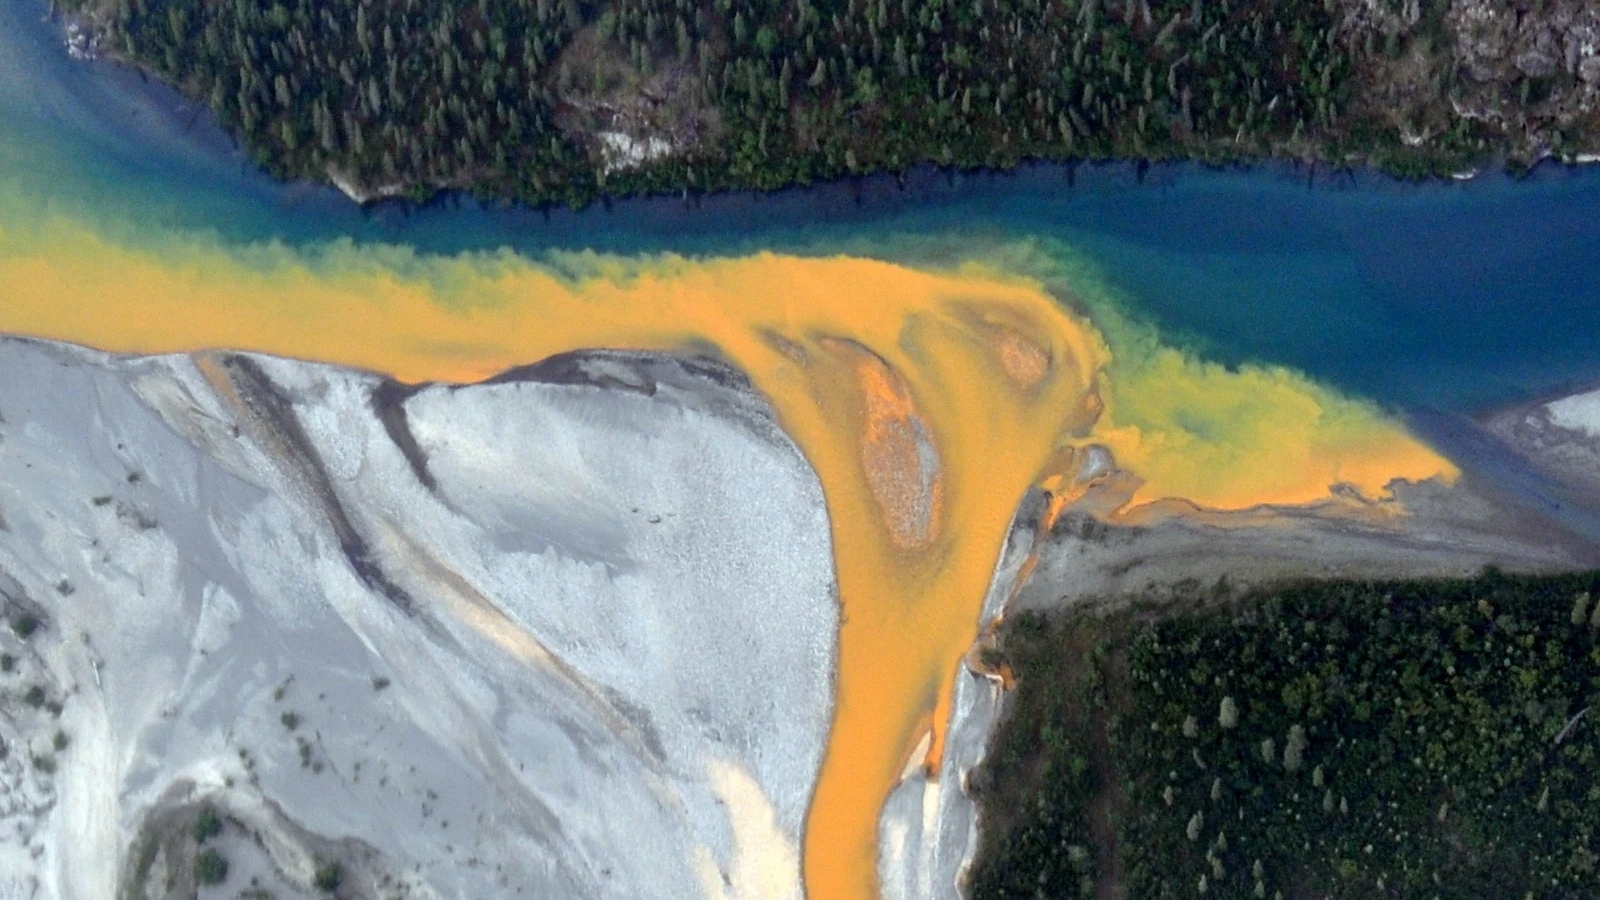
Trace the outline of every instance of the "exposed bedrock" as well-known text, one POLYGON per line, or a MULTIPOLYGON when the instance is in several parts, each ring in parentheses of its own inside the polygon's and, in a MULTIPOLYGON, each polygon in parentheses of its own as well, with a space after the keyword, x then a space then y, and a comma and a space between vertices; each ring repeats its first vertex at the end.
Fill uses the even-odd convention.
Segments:
POLYGON ((366 374, 254 356, 127 358, 8 338, 0 344, 0 580, 9 626, 0 640, 9 663, 0 677, 0 729, 11 751, 0 763, 0 897, 235 896, 254 881, 281 896, 325 895, 331 870, 342 897, 778 897, 798 894, 800 832, 830 725, 837 608, 825 510, 816 477, 739 376, 699 364, 604 353, 573 357, 482 386, 401 388, 366 374), (206 810, 221 824, 202 841, 194 824, 206 810))

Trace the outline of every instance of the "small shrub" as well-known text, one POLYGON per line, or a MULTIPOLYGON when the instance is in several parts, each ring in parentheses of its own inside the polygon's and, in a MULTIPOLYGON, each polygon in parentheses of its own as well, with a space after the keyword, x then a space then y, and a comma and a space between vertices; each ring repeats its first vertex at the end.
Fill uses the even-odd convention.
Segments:
POLYGON ((57 768, 56 760, 50 756, 44 756, 34 755, 31 760, 35 769, 44 774, 53 774, 57 768))
POLYGON ((228 860, 215 849, 207 848, 199 853, 195 858, 194 871, 196 881, 203 885, 217 885, 226 880, 229 868, 228 860))
POLYGON ((47 697, 41 685, 31 685, 23 695, 24 702, 32 708, 37 709, 43 706, 47 697))
POLYGON ((0 654, 0 672, 10 673, 14 671, 16 667, 17 659, 14 655, 8 653, 0 654))
POLYGON ((319 863, 315 871, 314 884, 315 888, 326 893, 334 893, 342 883, 342 865, 337 861, 324 861, 319 863))
POLYGON ((291 731, 297 730, 300 720, 298 714, 292 711, 286 711, 280 715, 280 721, 285 728, 291 731))
POLYGON ((202 844, 211 838, 220 834, 222 830, 222 822, 215 810, 208 806, 201 810, 192 827, 192 834, 196 842, 202 844))
POLYGON ((11 618, 10 625, 12 631, 20 638, 25 640, 31 637, 40 627, 41 623, 38 617, 28 613, 24 613, 11 618))
POLYGON ((390 686, 391 682, 389 678, 382 676, 375 676, 372 680, 372 686, 375 691, 381 691, 390 686))
POLYGON ((70 742, 69 736, 63 730, 58 730, 55 734, 52 742, 55 749, 58 752, 64 751, 68 746, 70 742))

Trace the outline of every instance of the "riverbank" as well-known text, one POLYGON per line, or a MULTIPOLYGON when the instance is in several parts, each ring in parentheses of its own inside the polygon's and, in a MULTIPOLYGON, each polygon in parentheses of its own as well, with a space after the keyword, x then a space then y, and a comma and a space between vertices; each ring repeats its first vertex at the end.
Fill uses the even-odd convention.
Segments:
POLYGON ((1039 546, 1037 566, 1006 612, 1049 612, 1183 584, 1240 588, 1292 579, 1396 579, 1469 577, 1488 565, 1516 572, 1549 573, 1600 567, 1600 491, 1591 464, 1600 448, 1593 422, 1573 412, 1590 410, 1600 392, 1578 391, 1470 417, 1435 413, 1411 416, 1412 429, 1461 469, 1455 484, 1395 482, 1390 499, 1380 504, 1354 493, 1334 492, 1326 501, 1301 507, 1267 506, 1232 512, 1209 511, 1186 504, 1158 504, 1131 511, 1124 506, 1139 479, 1113 466, 1098 468, 1082 495, 1067 505, 1039 546))
POLYGON ((1491 4, 1464 2, 1394 11, 1351 0, 1215 8, 1202 4, 1156 19, 1144 0, 1077 5, 1052 2, 943 10, 941 3, 853 4, 827 22, 807 5, 791 18, 738 2, 657 9, 647 0, 617 0, 598 8, 514 2, 488 11, 449 2, 425 13, 341 4, 264 16, 183 0, 158 15, 101 0, 73 0, 73 47, 84 41, 147 69, 208 105, 260 164, 278 176, 342 181, 353 198, 379 198, 390 188, 422 198, 444 186, 498 199, 580 207, 605 197, 786 187, 931 164, 964 168, 1011 168, 1026 160, 1232 161, 1283 158, 1341 166, 1370 164, 1405 177, 1450 177, 1496 157, 1525 169, 1548 157, 1575 158, 1598 151, 1594 101, 1600 93, 1599 19, 1583 4, 1564 0, 1515 17, 1491 4), (1029 43, 1000 37, 1026 30, 1038 36, 1029 43))

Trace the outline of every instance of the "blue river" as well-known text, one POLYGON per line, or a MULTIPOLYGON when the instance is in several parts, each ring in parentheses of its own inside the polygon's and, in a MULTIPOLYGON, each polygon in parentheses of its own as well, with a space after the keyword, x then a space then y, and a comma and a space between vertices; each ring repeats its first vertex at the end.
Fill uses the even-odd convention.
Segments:
POLYGON ((260 173, 201 110, 125 67, 70 60, 62 47, 60 23, 46 21, 39 0, 0 0, 0 165, 40 181, 51 204, 170 227, 212 230, 228 241, 322 242, 333 238, 405 244, 430 253, 506 247, 534 254, 556 249, 708 255, 767 250, 808 253, 845 251, 905 259, 954 260, 981 246, 1065 248, 1116 296, 1121 312, 1215 361, 1280 363, 1389 406, 1415 411, 1471 412, 1600 382, 1600 168, 1548 165, 1519 180, 1493 171, 1467 181, 1406 184, 1379 175, 1276 164, 1221 170, 1189 165, 1154 167, 1140 177, 1131 165, 1033 166, 1002 174, 954 174, 931 170, 774 194, 626 200, 580 212, 487 206, 459 197, 417 208, 394 202, 363 210, 330 188, 274 182, 260 173))

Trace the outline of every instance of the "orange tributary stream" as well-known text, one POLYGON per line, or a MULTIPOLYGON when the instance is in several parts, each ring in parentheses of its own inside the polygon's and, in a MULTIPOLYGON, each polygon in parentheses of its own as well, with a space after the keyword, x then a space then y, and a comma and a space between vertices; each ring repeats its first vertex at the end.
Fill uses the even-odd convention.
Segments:
POLYGON ((640 265, 584 257, 581 276, 562 276, 509 255, 426 259, 403 252, 335 246, 313 254, 273 247, 226 248, 200 239, 139 250, 60 223, 37 231, 0 230, 0 331, 73 341, 119 352, 152 353, 229 347, 381 371, 406 381, 470 382, 553 354, 587 348, 623 348, 716 355, 746 372, 819 475, 829 514, 841 607, 835 719, 804 835, 803 878, 810 900, 871 900, 876 894, 876 829, 882 804, 920 740, 931 733, 930 765, 940 757, 955 671, 975 636, 979 610, 1019 499, 1100 413, 1096 381, 1107 354, 1098 334, 1036 287, 977 270, 938 274, 856 258, 802 259, 766 255, 719 261, 658 260, 640 265))

